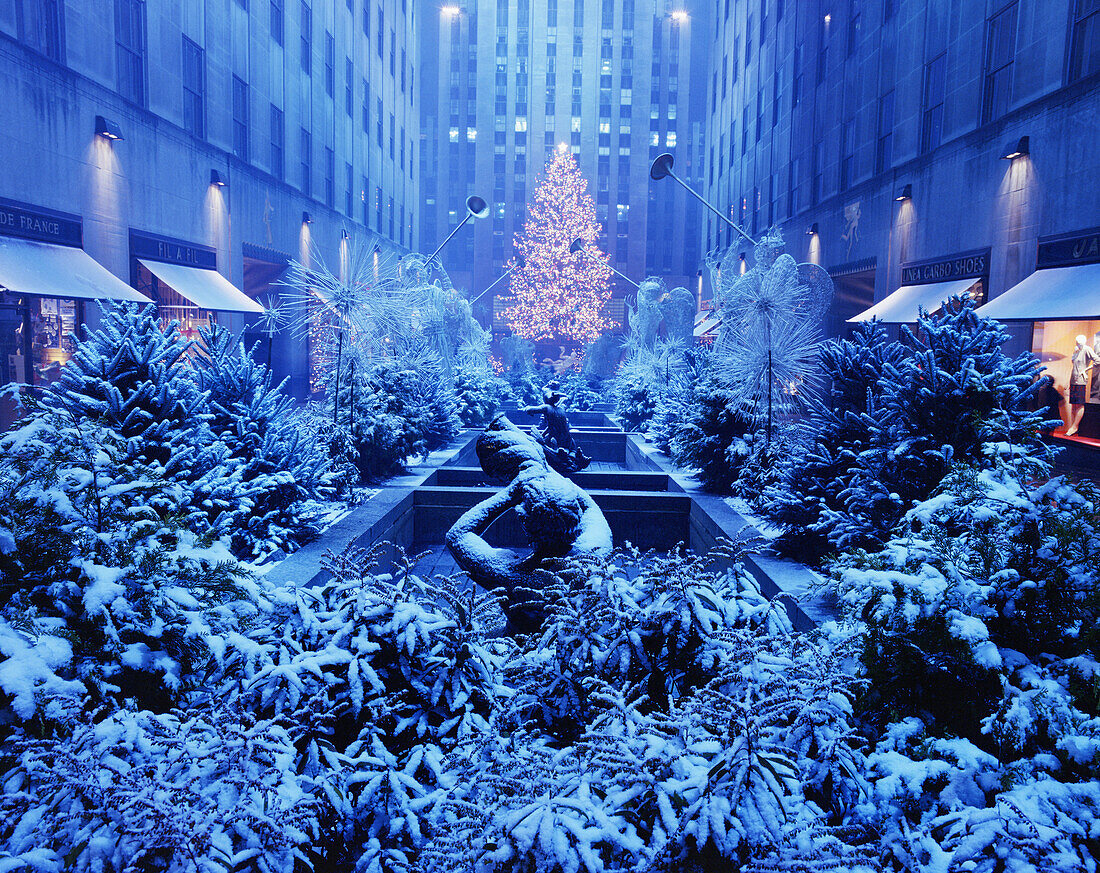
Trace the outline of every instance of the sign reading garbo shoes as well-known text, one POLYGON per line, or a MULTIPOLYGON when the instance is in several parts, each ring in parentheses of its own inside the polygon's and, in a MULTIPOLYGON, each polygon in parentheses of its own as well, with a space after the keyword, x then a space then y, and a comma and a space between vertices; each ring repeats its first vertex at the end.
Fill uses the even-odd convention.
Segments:
POLYGON ((67 246, 82 247, 82 223, 80 217, 73 215, 0 198, 0 236, 10 236, 67 246))
POLYGON ((1037 269, 1067 266, 1100 262, 1100 227, 1068 234, 1039 239, 1037 254, 1037 269))
POLYGON ((949 257, 902 264, 902 285, 930 284, 969 278, 980 278, 988 275, 991 249, 982 249, 960 253, 949 257))

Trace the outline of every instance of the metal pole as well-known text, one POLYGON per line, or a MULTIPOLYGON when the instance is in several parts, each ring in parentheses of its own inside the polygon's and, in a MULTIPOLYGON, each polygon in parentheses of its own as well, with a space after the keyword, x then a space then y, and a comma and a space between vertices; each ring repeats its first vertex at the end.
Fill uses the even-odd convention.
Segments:
POLYGON ((473 215, 467 211, 467 214, 461 222, 451 232, 437 248, 427 259, 426 264, 430 264, 431 262, 446 244, 465 224, 473 215))
MULTIPOLYGON (((640 288, 639 284, 611 266, 610 264, 605 264, 609 269, 618 276, 632 285, 636 288, 640 288)), ((583 248, 579 248, 578 251, 591 260, 599 261, 599 259, 592 255, 583 248)))
POLYGON ((756 241, 741 229, 741 228, 713 206, 675 174, 670 168, 666 174, 672 178, 708 209, 725 222, 749 242, 755 245, 756 241))
POLYGON ((516 264, 498 277, 497 279, 475 297, 470 300, 471 305, 476 302, 500 282, 511 274, 520 265, 516 264))

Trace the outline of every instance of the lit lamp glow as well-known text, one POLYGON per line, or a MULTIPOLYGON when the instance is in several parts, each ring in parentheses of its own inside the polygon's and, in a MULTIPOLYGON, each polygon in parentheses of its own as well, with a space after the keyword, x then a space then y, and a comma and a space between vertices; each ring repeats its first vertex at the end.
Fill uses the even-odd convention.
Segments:
POLYGON ((912 199, 912 184, 905 184, 897 193, 895 200, 897 202, 904 202, 912 199))
POLYGON ((688 20, 689 16, 687 10, 675 10, 670 13, 672 20, 678 23, 682 23, 688 20))
POLYGON ((1006 147, 1005 152, 1001 155, 1001 159, 1012 161, 1018 158, 1029 156, 1030 152, 1029 141, 1029 136, 1026 135, 1019 138, 1017 142, 1006 147))
POLYGON ((106 118, 101 115, 97 115, 95 119, 95 134, 109 140, 122 140, 123 138, 119 125, 115 122, 106 118))
POLYGON ((441 14, 448 17, 458 15, 462 12, 459 6, 453 5, 446 5, 441 7, 441 14))

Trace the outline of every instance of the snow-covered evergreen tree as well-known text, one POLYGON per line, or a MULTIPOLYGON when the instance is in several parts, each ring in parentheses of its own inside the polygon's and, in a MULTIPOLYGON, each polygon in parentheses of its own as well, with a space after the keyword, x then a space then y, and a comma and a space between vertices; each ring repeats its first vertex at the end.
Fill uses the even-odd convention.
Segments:
POLYGON ((334 492, 334 478, 328 453, 303 433, 291 399, 271 383, 271 373, 246 352, 240 338, 223 327, 201 330, 193 367, 194 379, 206 398, 213 434, 228 447, 231 457, 240 463, 236 472, 241 484, 241 500, 221 527, 230 535, 238 554, 251 556, 274 547, 292 547, 317 535, 316 523, 306 510, 305 501, 330 499, 334 492))

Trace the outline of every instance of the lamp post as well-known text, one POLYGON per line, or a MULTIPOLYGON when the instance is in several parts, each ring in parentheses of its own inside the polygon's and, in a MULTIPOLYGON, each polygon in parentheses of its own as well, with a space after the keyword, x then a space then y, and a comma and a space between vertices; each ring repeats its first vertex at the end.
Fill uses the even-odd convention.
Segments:
POLYGON ((697 200, 737 232, 749 242, 755 245, 756 241, 722 213, 697 193, 672 171, 675 159, 671 153, 663 153, 655 158, 651 165, 650 178, 656 181, 669 177, 675 181, 697 200))

